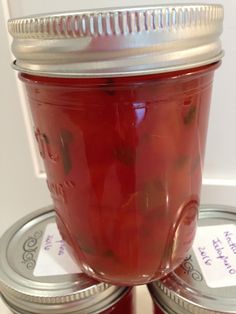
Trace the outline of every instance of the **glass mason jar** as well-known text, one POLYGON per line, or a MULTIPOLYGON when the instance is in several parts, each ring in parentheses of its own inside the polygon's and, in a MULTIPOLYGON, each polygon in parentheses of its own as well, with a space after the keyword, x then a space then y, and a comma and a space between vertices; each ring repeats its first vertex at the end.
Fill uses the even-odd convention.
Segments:
POLYGON ((82 273, 81 270, 66 250, 66 248, 58 231, 55 220, 55 212, 53 208, 46 208, 37 211, 23 218, 17 222, 4 234, 0 240, 0 294, 2 299, 13 313, 22 314, 114 314, 135 314, 135 289, 128 287, 119 287, 96 281, 82 273))
POLYGON ((35 128, 35 134, 47 174, 47 183, 56 209, 58 226, 64 239, 69 245, 84 272, 97 279, 119 285, 143 284, 164 276, 180 264, 191 246, 196 229, 209 110, 214 71, 218 67, 223 54, 219 37, 222 31, 223 9, 220 5, 178 5, 90 11, 27 17, 9 21, 9 31, 14 38, 12 47, 16 60, 13 65, 18 71, 27 91, 35 128))
POLYGON ((235 276, 236 272, 235 254, 236 250, 236 209, 232 207, 220 205, 205 205, 201 207, 199 223, 196 236, 193 247, 187 255, 183 263, 173 272, 161 280, 149 284, 148 287, 153 300, 153 314, 193 314, 198 313, 205 314, 236 313, 236 302, 235 298, 236 288, 235 276), (215 243, 220 243, 218 248, 215 243))

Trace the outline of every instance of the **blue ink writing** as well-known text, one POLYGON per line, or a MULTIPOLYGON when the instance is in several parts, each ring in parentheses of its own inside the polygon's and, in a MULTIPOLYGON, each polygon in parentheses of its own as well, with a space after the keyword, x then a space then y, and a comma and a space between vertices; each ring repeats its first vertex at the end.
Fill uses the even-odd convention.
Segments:
POLYGON ((235 255, 236 253, 236 244, 234 241, 233 243, 232 236, 233 236, 235 235, 227 231, 225 232, 224 233, 225 237, 227 242, 228 242, 230 248, 235 255))
POLYGON ((53 244, 53 240, 54 236, 52 235, 48 235, 45 241, 44 250, 48 251, 52 248, 53 244))
POLYGON ((232 275, 236 274, 236 269, 234 269, 232 265, 231 265, 229 261, 229 257, 224 255, 224 248, 220 239, 218 237, 217 239, 212 241, 213 246, 216 251, 217 255, 217 259, 221 259, 222 260, 227 271, 232 275))
POLYGON ((61 241, 57 241, 55 242, 60 244, 58 254, 59 256, 63 256, 65 253, 65 245, 63 240, 59 240, 61 241))
POLYGON ((203 261, 205 265, 210 266, 212 266, 212 260, 208 255, 206 251, 206 248, 204 247, 198 247, 198 250, 203 261))

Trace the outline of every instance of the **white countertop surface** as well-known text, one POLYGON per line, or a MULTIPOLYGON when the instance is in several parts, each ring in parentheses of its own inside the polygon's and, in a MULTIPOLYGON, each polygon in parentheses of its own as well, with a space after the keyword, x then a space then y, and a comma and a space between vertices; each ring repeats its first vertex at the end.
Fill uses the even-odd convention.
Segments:
MULTIPOLYGON (((137 309, 136 314, 152 314, 152 304, 151 299, 147 290, 146 286, 140 286, 136 288, 136 307, 137 309)), ((12 314, 12 313, 5 305, 0 299, 0 314, 12 314)))

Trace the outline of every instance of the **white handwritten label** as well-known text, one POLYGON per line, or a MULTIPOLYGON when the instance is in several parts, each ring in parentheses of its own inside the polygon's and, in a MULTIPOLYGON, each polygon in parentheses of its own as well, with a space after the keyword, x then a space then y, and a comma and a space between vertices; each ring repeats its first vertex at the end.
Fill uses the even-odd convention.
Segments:
POLYGON ((216 288, 232 286, 236 286, 236 225, 231 224, 227 225, 205 226, 198 228, 196 236, 194 241, 193 248, 196 257, 199 264, 207 285, 212 288, 216 288))
POLYGON ((81 269, 79 267, 73 259, 69 254, 61 237, 57 227, 56 223, 51 223, 47 225, 45 230, 40 249, 35 268, 34 269, 34 276, 38 277, 43 276, 48 276, 63 275, 68 274, 81 273, 81 269))

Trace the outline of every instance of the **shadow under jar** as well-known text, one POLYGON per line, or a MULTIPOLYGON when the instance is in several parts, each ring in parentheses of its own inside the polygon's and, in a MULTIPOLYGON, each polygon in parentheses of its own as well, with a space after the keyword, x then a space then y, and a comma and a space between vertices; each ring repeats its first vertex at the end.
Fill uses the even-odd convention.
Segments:
POLYGON ((180 5, 108 10, 92 12, 78 12, 31 18, 16 19, 9 22, 9 29, 14 38, 13 51, 17 59, 13 66, 20 71, 20 78, 26 87, 35 126, 35 134, 47 174, 47 183, 55 205, 59 230, 85 273, 97 279, 115 284, 130 285, 147 283, 165 275, 177 267, 183 260, 192 243, 196 229, 209 110, 214 71, 218 67, 223 53, 219 39, 222 30, 223 8, 217 5, 180 5), (185 15, 186 20, 180 18, 185 15))

